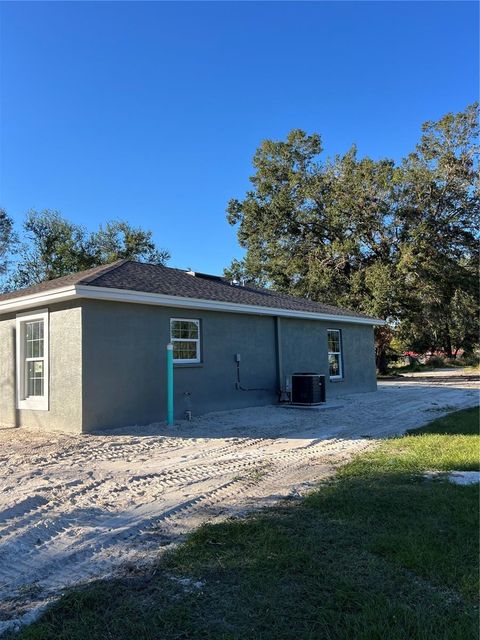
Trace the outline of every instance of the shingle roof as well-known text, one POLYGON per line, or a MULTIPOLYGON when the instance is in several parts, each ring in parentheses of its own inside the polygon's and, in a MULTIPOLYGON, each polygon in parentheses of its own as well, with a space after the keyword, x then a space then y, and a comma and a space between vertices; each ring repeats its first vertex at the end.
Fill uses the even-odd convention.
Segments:
POLYGON ((0 302, 6 300, 12 299, 27 295, 44 292, 66 286, 78 284, 88 284, 98 276, 108 271, 116 268, 127 261, 125 260, 120 260, 113 263, 103 265, 50 280, 45 281, 29 287, 13 291, 0 295, 0 302))
POLYGON ((87 285, 91 287, 102 287, 198 299, 273 308, 281 310, 300 311, 368 319, 366 315, 351 310, 309 300, 274 291, 249 285, 241 286, 233 284, 225 278, 189 272, 174 268, 125 260, 116 262, 41 283, 28 288, 0 295, 0 302, 6 300, 51 290, 70 285, 87 285))

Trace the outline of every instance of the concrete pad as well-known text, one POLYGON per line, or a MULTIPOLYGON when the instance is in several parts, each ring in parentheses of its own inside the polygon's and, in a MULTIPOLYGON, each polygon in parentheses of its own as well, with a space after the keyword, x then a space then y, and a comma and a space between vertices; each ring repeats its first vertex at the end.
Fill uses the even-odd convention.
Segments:
POLYGON ((458 485, 470 485, 480 483, 480 471, 453 471, 449 472, 435 471, 429 471, 424 474, 424 477, 431 480, 434 479, 446 479, 451 482, 458 485))
POLYGON ((466 485, 475 484, 480 482, 480 472, 476 471, 454 471, 450 473, 449 472, 448 477, 449 481, 461 485, 466 485))

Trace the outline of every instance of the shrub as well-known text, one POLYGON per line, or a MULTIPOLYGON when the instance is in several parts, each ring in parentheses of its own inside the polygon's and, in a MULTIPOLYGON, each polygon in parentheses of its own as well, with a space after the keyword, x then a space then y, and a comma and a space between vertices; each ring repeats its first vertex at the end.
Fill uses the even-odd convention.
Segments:
POLYGON ((480 356, 477 354, 466 354, 461 357, 454 358, 450 358, 445 360, 445 364, 448 366, 461 367, 475 367, 479 366, 480 362, 480 356))
POLYGON ((425 362, 426 366, 434 368, 439 368, 444 367, 446 363, 444 358, 440 356, 432 356, 425 362))
POLYGON ((445 362, 446 366, 458 367, 462 367, 466 366, 466 361, 462 358, 459 357, 455 358, 449 358, 445 359, 445 362))
POLYGON ((475 367, 480 365, 480 355, 478 354, 473 354, 473 353, 464 356, 464 361, 466 366, 470 366, 475 367))

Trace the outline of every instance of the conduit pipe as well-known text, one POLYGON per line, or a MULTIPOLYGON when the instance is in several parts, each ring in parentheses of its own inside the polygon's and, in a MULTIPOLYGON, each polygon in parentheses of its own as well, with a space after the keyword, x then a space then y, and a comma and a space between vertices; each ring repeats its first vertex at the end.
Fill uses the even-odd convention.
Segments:
POLYGON ((173 375, 174 371, 173 362, 173 344, 169 343, 166 347, 166 354, 167 376, 167 425, 171 427, 174 423, 174 384, 173 375))

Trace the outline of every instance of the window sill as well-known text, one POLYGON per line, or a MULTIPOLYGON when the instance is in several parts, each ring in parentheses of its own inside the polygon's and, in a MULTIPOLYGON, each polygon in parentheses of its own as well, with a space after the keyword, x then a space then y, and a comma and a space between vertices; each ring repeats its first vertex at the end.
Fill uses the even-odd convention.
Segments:
POLYGON ((26 399, 18 401, 17 406, 17 410, 24 410, 45 411, 49 411, 48 400, 41 398, 43 399, 34 401, 26 399))
POLYGON ((174 369, 177 368, 199 368, 203 367, 203 363, 201 362, 199 363, 174 363, 174 369))
POLYGON ((344 381, 344 377, 330 377, 330 382, 335 383, 342 382, 344 381))

